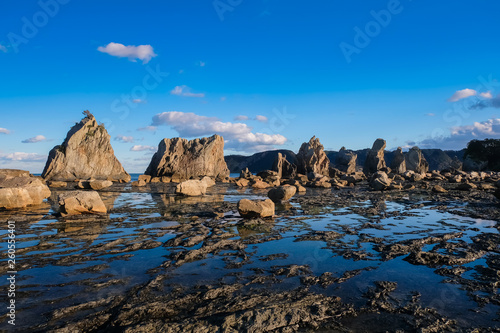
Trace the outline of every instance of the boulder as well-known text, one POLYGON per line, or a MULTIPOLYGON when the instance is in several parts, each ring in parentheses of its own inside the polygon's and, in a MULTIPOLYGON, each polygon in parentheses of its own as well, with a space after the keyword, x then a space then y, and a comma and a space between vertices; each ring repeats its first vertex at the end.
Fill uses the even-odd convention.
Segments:
POLYGON ((67 182, 57 181, 51 181, 47 182, 47 185, 52 188, 58 188, 67 187, 67 182))
POLYGON ((278 186, 281 184, 279 174, 278 176, 278 172, 270 170, 266 170, 261 172, 260 172, 256 175, 259 177, 265 182, 271 185, 272 186, 278 186))
POLYGON ((139 175, 138 180, 139 181, 144 181, 146 183, 150 182, 152 178, 150 175, 139 175))
POLYGON ((381 171, 378 171, 372 175, 369 185, 375 190, 380 191, 387 189, 391 184, 391 181, 385 172, 381 171))
POLYGON ((88 182, 90 188, 94 190, 100 190, 109 187, 113 185, 113 182, 108 180, 92 180, 88 182))
POLYGON ((143 180, 137 180, 139 181, 134 181, 130 184, 133 186, 140 187, 146 186, 147 183, 143 180))
POLYGON ((447 193, 448 191, 441 186, 439 185, 435 185, 432 189, 433 192, 438 193, 447 193))
POLYGON ((408 153, 407 153, 405 158, 406 164, 406 169, 414 171, 414 172, 422 174, 427 172, 429 169, 429 165, 419 148, 415 146, 415 147, 411 148, 408 153))
POLYGON ((323 145, 320 143, 319 139, 313 136, 308 143, 303 143, 301 146, 297 155, 297 172, 303 174, 307 174, 311 172, 317 173, 322 175, 329 176, 330 161, 324 151, 323 145))
POLYGON ((130 181, 130 176, 123 168, 121 164, 115 156, 110 141, 110 137, 103 124, 98 124, 94 116, 89 112, 85 111, 86 117, 71 128, 62 144, 54 147, 49 153, 48 159, 42 174, 42 177, 47 180, 68 181, 72 181, 79 179, 113 180, 115 181, 126 182, 130 181))
POLYGON ((176 190, 175 193, 177 194, 181 194, 187 196, 200 196, 205 194, 207 189, 207 187, 206 183, 199 180, 188 180, 180 183, 176 186, 176 190))
POLYGON ((260 189, 265 189, 269 187, 271 187, 271 185, 267 183, 262 181, 262 180, 256 179, 252 185, 253 188, 260 189))
POLYGON ((338 153, 336 157, 335 163, 337 169, 348 174, 354 173, 356 170, 356 165, 357 155, 353 151, 347 150, 343 146, 338 153))
POLYGON ((246 187, 250 185, 250 181, 249 180, 244 178, 241 178, 235 182, 236 185, 240 187, 246 187))
POLYGON ((280 186, 272 189, 268 192, 268 196, 273 202, 278 203, 283 201, 287 201, 293 197, 297 191, 297 190, 295 186, 287 185, 283 185, 285 186, 280 186))
POLYGON ((58 209, 62 216, 72 215, 87 214, 106 214, 107 210, 104 203, 99 195, 97 191, 68 191, 60 193, 57 197, 58 209))
POLYGON ((172 181, 176 180, 189 179, 193 177, 208 176, 219 180, 224 179, 230 175, 224 157, 224 139, 218 135, 199 139, 189 140, 181 138, 176 138, 170 139, 166 138, 161 141, 158 146, 158 151, 154 154, 145 174, 153 177, 172 176, 172 181))
POLYGON ((384 168, 386 168, 386 164, 384 158, 384 150, 386 146, 386 141, 379 138, 374 143, 370 151, 368 151, 363 170, 364 174, 370 175, 384 168))
POLYGON ((281 154, 282 153, 278 153, 278 155, 272 166, 272 170, 277 172, 279 178, 292 179, 297 175, 297 166, 293 164, 292 164, 288 161, 287 160, 286 156, 281 154))
POLYGON ((398 147, 396 151, 394 152, 394 156, 391 165, 392 172, 398 174, 402 174, 407 170, 405 158, 401 147, 398 147))
POLYGON ((216 185, 216 182, 210 177, 207 176, 203 177, 200 181, 204 183, 205 183, 206 187, 211 187, 216 185))
POLYGON ((275 205, 272 200, 268 199, 261 201, 254 201, 247 199, 243 199, 238 202, 237 207, 238 211, 243 218, 249 218, 272 217, 275 212, 275 205))
POLYGON ((9 209, 24 208, 28 206, 41 204, 44 199, 48 198, 51 194, 50 190, 40 178, 31 176, 28 171, 9 169, 0 169, 0 208, 9 209))

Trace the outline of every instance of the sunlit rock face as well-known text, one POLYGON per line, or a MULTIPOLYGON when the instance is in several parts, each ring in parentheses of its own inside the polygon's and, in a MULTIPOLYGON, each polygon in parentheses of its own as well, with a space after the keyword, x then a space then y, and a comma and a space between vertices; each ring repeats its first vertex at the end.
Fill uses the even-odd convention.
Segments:
POLYGON ((224 138, 218 135, 190 140, 180 138, 164 139, 159 143, 158 150, 154 155, 145 173, 153 177, 170 176, 181 179, 189 179, 193 177, 207 176, 221 180, 229 176, 229 172, 224 157, 224 138))
POLYGON ((131 177, 124 169, 114 154, 110 141, 110 136, 102 123, 99 125, 95 118, 90 112, 86 111, 86 117, 72 127, 68 133, 66 138, 62 144, 54 147, 50 152, 44 169, 42 175, 46 180, 67 181, 72 181, 78 179, 93 179, 126 182, 130 181, 131 177))

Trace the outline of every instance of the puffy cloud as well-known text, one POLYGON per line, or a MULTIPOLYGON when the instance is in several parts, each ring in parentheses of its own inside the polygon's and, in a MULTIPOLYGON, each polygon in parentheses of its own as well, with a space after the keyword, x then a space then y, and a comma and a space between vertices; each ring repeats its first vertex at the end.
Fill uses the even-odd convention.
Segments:
POLYGON ((180 136, 187 137, 193 137, 219 134, 223 136, 226 141, 226 147, 241 151, 258 151, 272 148, 275 145, 283 145, 287 140, 284 136, 277 134, 256 133, 252 132, 252 128, 243 123, 239 123, 223 122, 214 117, 201 116, 193 113, 187 113, 174 111, 160 113, 154 116, 152 125, 156 126, 165 125, 170 126, 179 133, 180 136))
POLYGON ((0 128, 0 134, 10 134, 11 132, 11 131, 5 128, 0 128))
POLYGON ((491 91, 486 92, 480 93, 480 96, 487 99, 492 99, 493 97, 491 91))
POLYGON ((16 161, 31 162, 35 162, 42 161, 47 159, 47 157, 48 156, 35 153, 15 152, 14 153, 6 154, 0 154, 0 160, 7 161, 16 161))
POLYGON ((448 100, 448 102, 456 102, 463 99, 473 96, 477 95, 477 91, 475 90, 466 88, 466 89, 456 91, 448 100))
POLYGON ((145 131, 154 132, 158 129, 157 128, 156 126, 145 126, 147 127, 143 127, 136 129, 139 131, 145 131))
POLYGON ((22 143, 35 143, 44 141, 48 140, 42 135, 38 135, 36 136, 22 141, 22 143))
POLYGON ((234 120, 239 121, 244 121, 249 120, 249 117, 244 115, 239 115, 235 117, 234 116, 234 120))
POLYGON ((199 61, 198 64, 200 67, 205 67, 206 63, 207 62, 199 61))
POLYGON ((132 136, 128 136, 118 135, 114 138, 115 141, 119 141, 125 143, 130 143, 134 142, 134 138, 132 136))
POLYGON ((468 142, 474 139, 482 140, 489 138, 500 138, 500 118, 493 118, 482 122, 475 122, 471 125, 461 126, 451 128, 449 136, 446 136, 434 138, 428 138, 419 143, 418 146, 422 148, 460 149, 466 148, 468 142))
POLYGON ((268 122, 268 118, 262 115, 258 115, 255 117, 255 121, 256 120, 260 122, 264 122, 262 123, 268 122))
POLYGON ((203 93, 195 93, 191 92, 191 88, 185 85, 181 85, 183 86, 177 86, 172 90, 169 92, 173 95, 183 96, 188 97, 196 97, 201 98, 205 97, 205 94, 203 93))
POLYGON ((157 147, 150 146, 144 145, 135 145, 129 149, 131 150, 129 151, 156 151, 157 149, 157 147))
POLYGON ((142 45, 136 46, 132 45, 126 46, 122 44, 118 43, 111 42, 105 46, 100 46, 97 50, 101 52, 106 53, 113 56, 122 57, 127 57, 131 61, 136 62, 138 58, 143 61, 144 64, 148 63, 152 58, 158 56, 155 54, 151 45, 142 45))
POLYGON ((424 115, 431 117, 435 116, 435 114, 433 113, 427 113, 424 115))

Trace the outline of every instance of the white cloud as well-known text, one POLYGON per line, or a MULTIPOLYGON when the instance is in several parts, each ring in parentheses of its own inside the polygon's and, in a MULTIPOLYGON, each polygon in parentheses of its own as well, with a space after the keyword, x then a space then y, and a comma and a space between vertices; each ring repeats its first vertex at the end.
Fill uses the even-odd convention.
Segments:
POLYGON ((424 148, 458 149, 462 149, 466 147, 468 142, 474 139, 482 140, 489 138, 493 139, 500 138, 500 118, 493 118, 482 122, 475 122, 471 125, 461 126, 451 128, 449 136, 446 136, 434 138, 429 138, 424 140, 418 144, 419 147, 424 148))
POLYGON ((486 92, 480 93, 480 96, 487 99, 492 99, 493 97, 491 91, 486 92))
POLYGON ((256 120, 260 122, 264 122, 262 123, 268 122, 268 118, 262 115, 258 115, 255 117, 255 121, 256 120))
POLYGON ((188 97, 196 97, 201 98, 205 97, 205 94, 203 93, 192 93, 190 88, 188 86, 184 85, 180 86, 177 86, 172 90, 169 92, 173 95, 183 96, 188 97))
POLYGON ((101 52, 106 53, 113 56, 122 57, 127 57, 131 61, 135 62, 137 58, 138 59, 142 60, 144 64, 148 63, 152 58, 158 56, 155 54, 151 45, 142 45, 136 46, 132 45, 126 46, 122 44, 118 43, 111 42, 105 46, 100 46, 97 50, 101 52))
POLYGON ((223 136, 226 141, 226 147, 240 151, 253 151, 269 149, 275 145, 283 145, 287 140, 284 136, 277 134, 253 133, 251 127, 243 123, 239 123, 223 122, 214 117, 201 116, 193 113, 187 113, 175 111, 159 113, 153 117, 153 126, 165 125, 170 126, 179 133, 180 136, 187 137, 194 137, 211 135, 216 134, 223 136))
POLYGON ((234 116, 234 120, 239 121, 244 121, 249 120, 249 117, 244 115, 239 115, 235 117, 234 116))
POLYGON ((145 126, 147 127, 143 127, 136 129, 139 131, 145 131, 154 132, 158 129, 157 128, 156 126, 145 126))
POLYGON ((134 138, 132 136, 128 136, 118 135, 114 138, 115 141, 119 141, 125 143, 130 143, 134 142, 134 138))
POLYGON ((0 134, 10 134, 11 132, 11 131, 5 128, 0 128, 0 134))
POLYGON ((140 99, 133 99, 132 102, 136 104, 143 104, 147 103, 147 101, 140 99))
POLYGON ((435 116, 435 114, 433 113, 428 113, 424 115, 431 117, 435 116))
POLYGON ((144 145, 135 145, 129 149, 131 150, 129 151, 156 151, 157 149, 157 147, 150 146, 144 145))
POLYGON ((448 100, 448 102, 456 102, 462 99, 477 95, 477 91, 475 90, 466 88, 466 89, 456 91, 448 100))
POLYGON ((35 143, 44 141, 48 140, 42 135, 38 135, 36 136, 22 141, 22 143, 35 143))
POLYGON ((220 96, 220 101, 226 101, 227 99, 227 97, 226 96, 222 96, 221 98, 220 96))
POLYGON ((205 67, 206 63, 207 62, 199 61, 198 65, 201 67, 205 67))
POLYGON ((8 50, 7 49, 5 46, 0 44, 0 51, 3 51, 1 52, 7 53, 8 50))
POLYGON ((46 159, 48 157, 45 155, 41 155, 36 153, 14 152, 15 153, 5 154, 0 154, 0 160, 7 161, 16 161, 31 162, 42 161, 46 159))

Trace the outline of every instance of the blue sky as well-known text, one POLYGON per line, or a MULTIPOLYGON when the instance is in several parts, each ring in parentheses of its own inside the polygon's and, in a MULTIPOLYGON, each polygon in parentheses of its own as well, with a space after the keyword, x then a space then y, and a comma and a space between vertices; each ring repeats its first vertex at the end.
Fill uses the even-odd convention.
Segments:
POLYGON ((143 172, 160 140, 165 137, 193 137, 220 134, 226 138, 226 154, 237 153, 250 154, 256 151, 281 148, 297 151, 301 143, 316 135, 327 149, 337 150, 343 146, 354 150, 369 147, 377 137, 385 138, 389 149, 412 146, 460 149, 472 138, 500 138, 500 99, 499 68, 500 44, 498 40, 500 3, 493 1, 466 1, 438 2, 425 0, 377 1, 325 1, 235 0, 123 1, 65 0, 17 1, 5 0, 0 5, 0 168, 19 168, 41 173, 50 148, 61 143, 70 127, 82 118, 82 110, 89 109, 108 129, 117 156, 128 172, 143 172))

